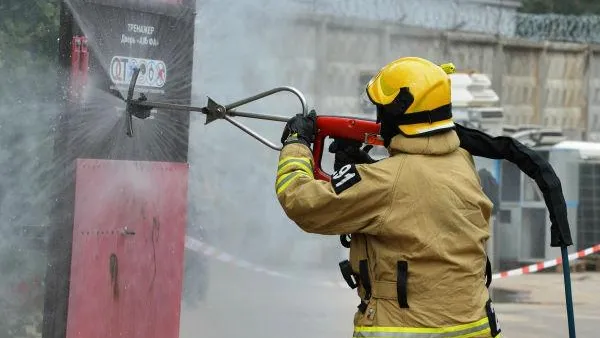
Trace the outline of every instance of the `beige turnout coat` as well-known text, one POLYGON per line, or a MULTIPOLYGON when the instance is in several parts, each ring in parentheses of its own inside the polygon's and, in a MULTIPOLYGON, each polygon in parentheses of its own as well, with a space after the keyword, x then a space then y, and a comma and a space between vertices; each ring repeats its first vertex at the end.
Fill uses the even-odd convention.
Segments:
POLYGON ((389 148, 390 157, 373 164, 349 165, 332 174, 332 182, 327 182, 314 179, 312 173, 313 163, 311 149, 301 144, 289 144, 281 150, 276 186, 277 197, 287 216, 306 232, 327 235, 351 234, 350 262, 353 270, 358 274, 361 260, 368 269, 371 296, 367 298, 364 281, 356 288, 361 299, 369 298, 364 311, 357 311, 354 319, 355 337, 439 337, 435 335, 425 335, 390 329, 399 327, 418 328, 448 328, 444 336, 490 337, 486 307, 489 296, 485 283, 486 254, 485 245, 489 235, 488 223, 493 205, 482 190, 471 155, 460 147, 457 135, 454 130, 430 137, 408 138, 398 135, 393 139, 389 148))

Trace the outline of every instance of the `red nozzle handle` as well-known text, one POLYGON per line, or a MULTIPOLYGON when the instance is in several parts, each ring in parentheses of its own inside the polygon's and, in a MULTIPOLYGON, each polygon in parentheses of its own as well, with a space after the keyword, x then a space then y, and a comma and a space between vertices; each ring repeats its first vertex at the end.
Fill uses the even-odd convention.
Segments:
POLYGON ((330 176, 321 169, 321 163, 324 150, 325 142, 326 137, 347 139, 352 140, 359 141, 365 144, 378 145, 383 145, 383 141, 379 135, 380 127, 375 121, 371 120, 351 117, 331 116, 317 116, 317 133, 313 148, 313 155, 315 164, 314 173, 315 178, 326 181, 330 181, 330 176))

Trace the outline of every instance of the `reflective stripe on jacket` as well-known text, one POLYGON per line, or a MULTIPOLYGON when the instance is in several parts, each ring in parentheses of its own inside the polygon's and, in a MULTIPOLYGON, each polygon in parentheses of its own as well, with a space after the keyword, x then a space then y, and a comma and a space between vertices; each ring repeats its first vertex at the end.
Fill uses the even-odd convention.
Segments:
POLYGON ((490 328, 487 317, 472 323, 462 325, 440 328, 420 328, 398 327, 355 327, 353 337, 374 337, 397 338, 447 338, 486 337, 490 337, 490 328))

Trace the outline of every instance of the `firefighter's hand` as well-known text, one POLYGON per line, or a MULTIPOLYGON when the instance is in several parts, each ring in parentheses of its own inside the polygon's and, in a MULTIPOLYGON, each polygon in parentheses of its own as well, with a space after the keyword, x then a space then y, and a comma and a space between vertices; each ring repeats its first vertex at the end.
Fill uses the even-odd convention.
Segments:
POLYGON ((347 164, 358 164, 373 163, 377 162, 367 152, 374 146, 370 145, 367 145, 361 149, 361 142, 352 140, 337 138, 339 139, 334 139, 329 148, 329 152, 335 154, 334 169, 336 171, 347 164))
POLYGON ((314 142, 316 133, 316 112, 312 109, 306 117, 301 114, 298 114, 288 121, 284 129, 281 139, 282 144, 285 145, 293 143, 302 143, 309 147, 314 142))

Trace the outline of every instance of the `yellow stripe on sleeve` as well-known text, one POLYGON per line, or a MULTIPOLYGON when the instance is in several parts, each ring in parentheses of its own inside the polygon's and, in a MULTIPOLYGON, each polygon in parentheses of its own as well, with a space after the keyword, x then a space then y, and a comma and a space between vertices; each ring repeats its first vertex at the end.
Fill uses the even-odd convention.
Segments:
POLYGON ((280 194, 282 192, 297 178, 303 176, 308 177, 312 177, 303 171, 299 170, 288 173, 284 174, 279 177, 278 178, 276 182, 276 194, 280 194))
POLYGON ((312 164, 310 160, 306 158, 294 157, 288 157, 281 160, 278 165, 277 175, 278 177, 291 169, 299 169, 311 175, 312 177, 312 164))

